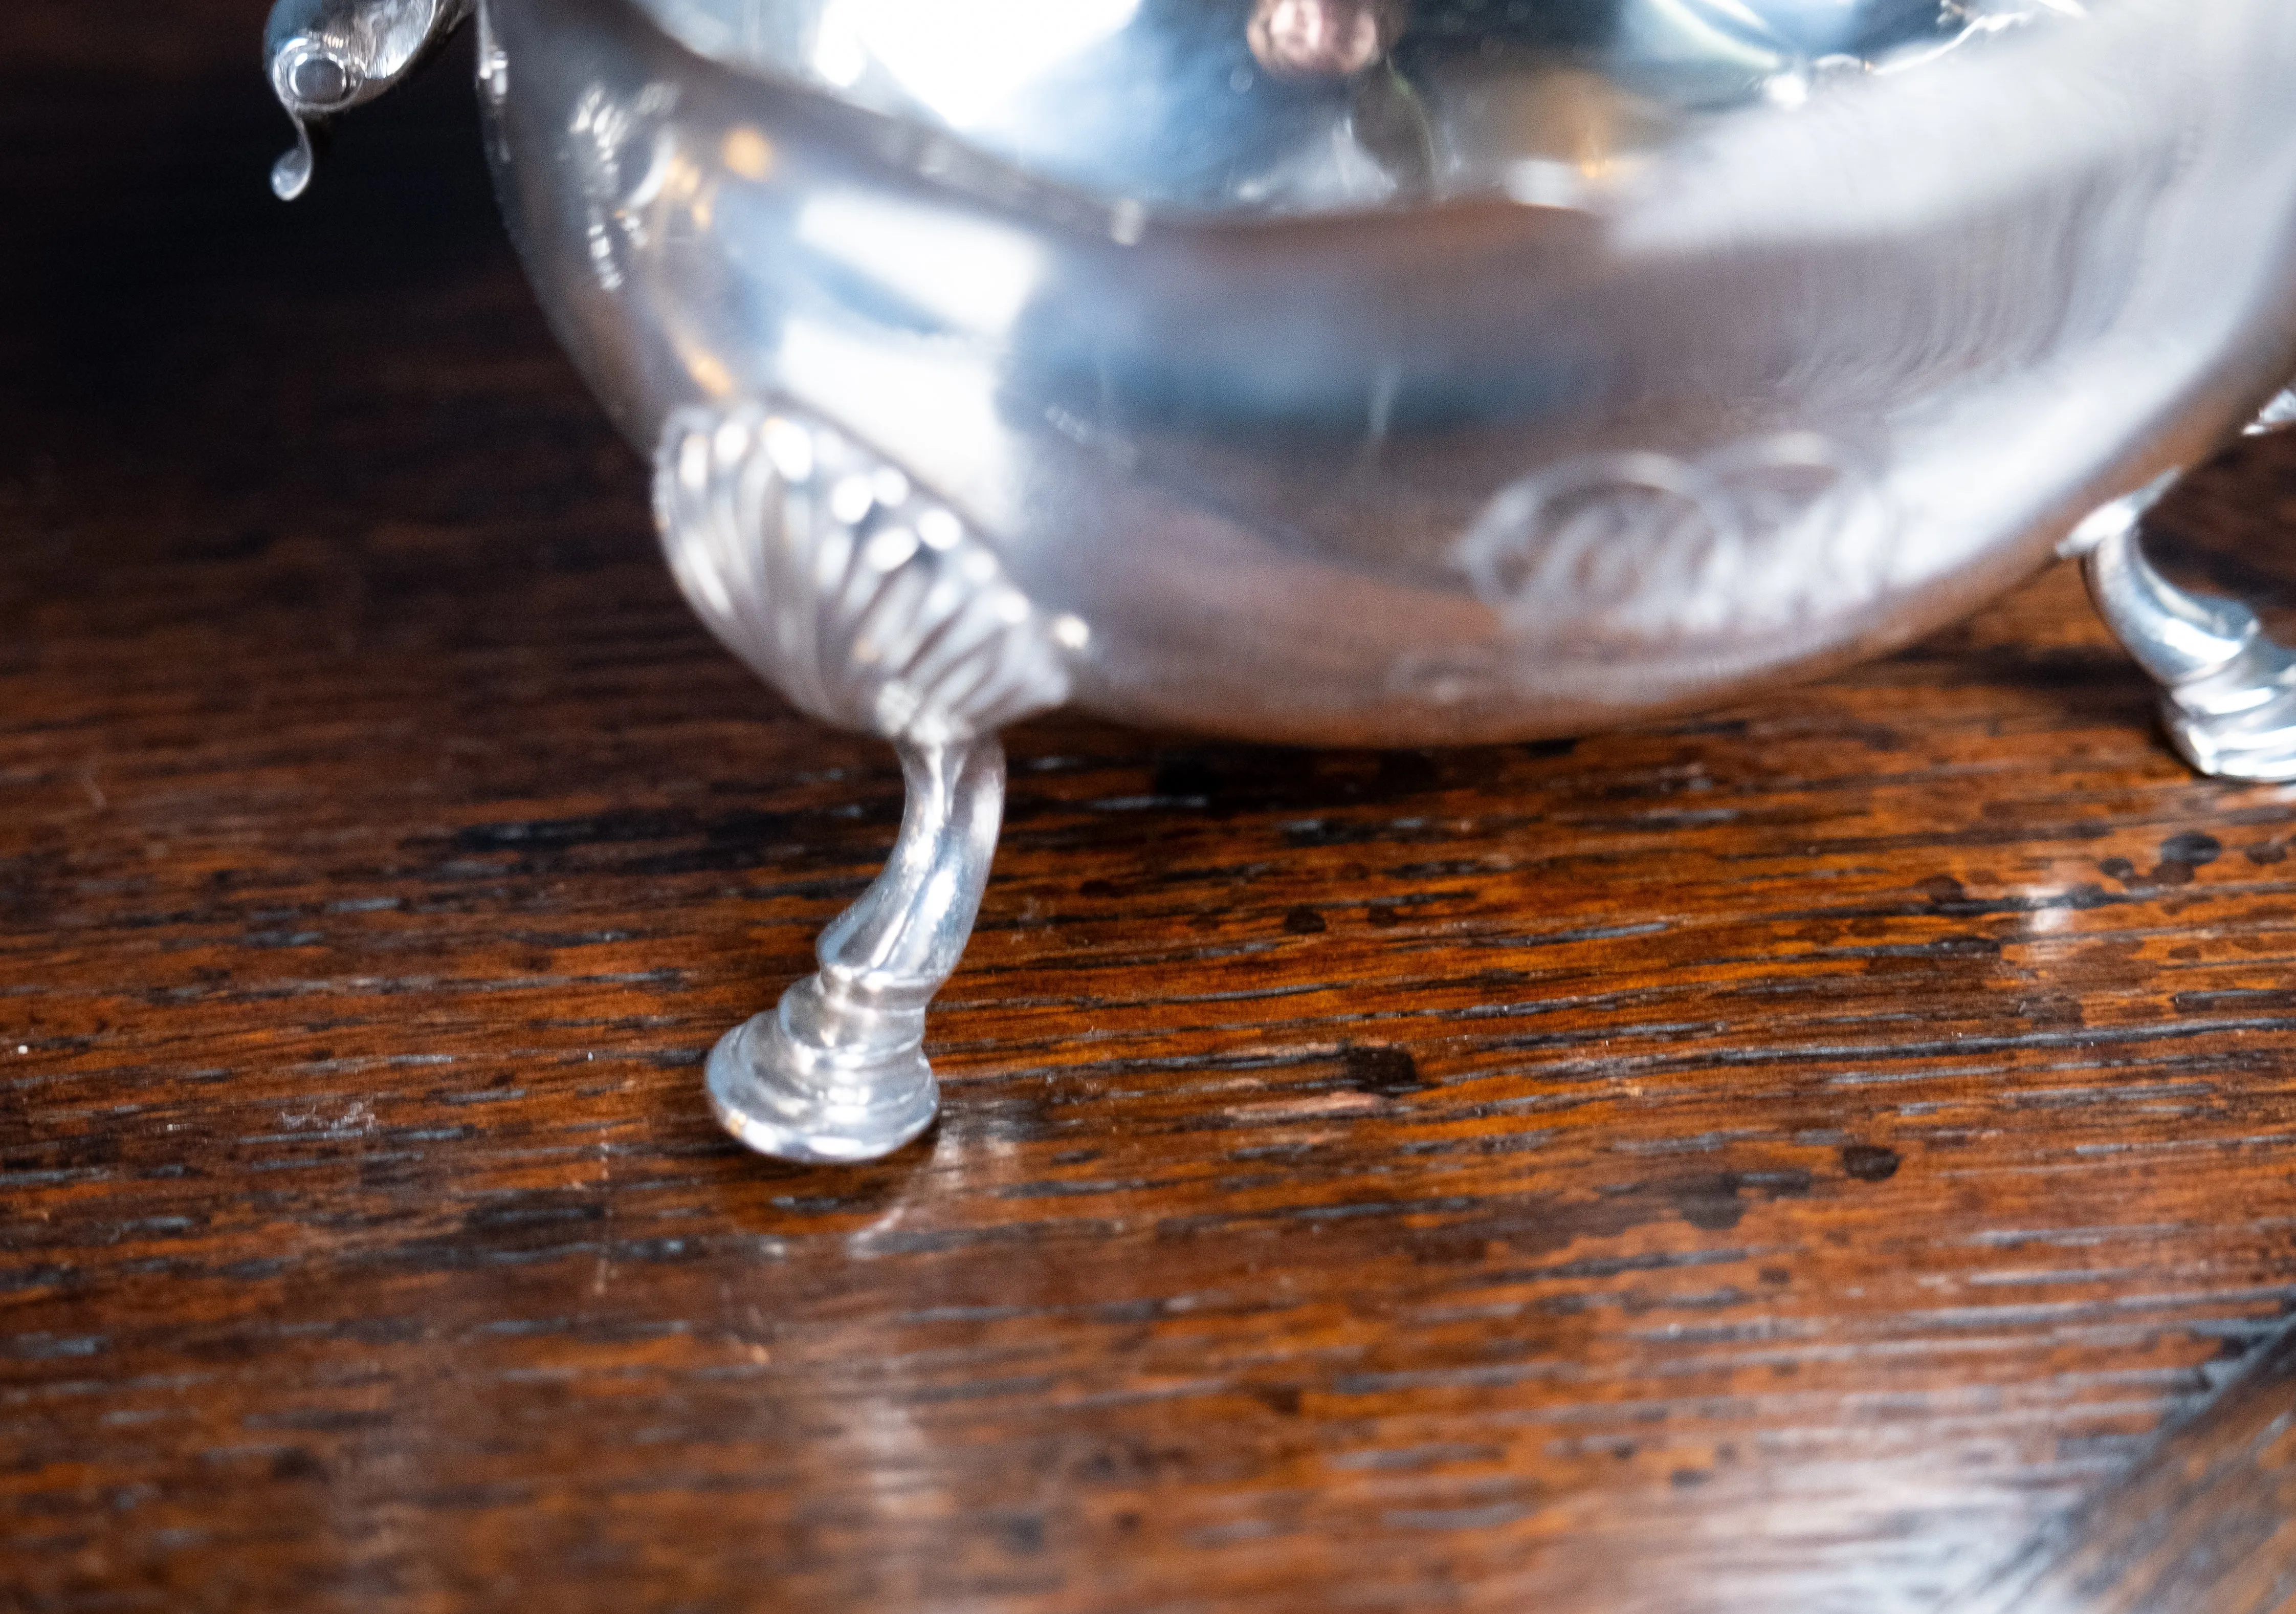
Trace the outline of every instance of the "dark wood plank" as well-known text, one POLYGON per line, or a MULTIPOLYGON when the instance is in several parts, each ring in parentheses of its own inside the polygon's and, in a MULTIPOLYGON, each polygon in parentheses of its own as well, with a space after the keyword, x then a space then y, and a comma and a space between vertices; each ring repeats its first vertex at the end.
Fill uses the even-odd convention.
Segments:
MULTIPOLYGON (((1982 1585, 2114 1484, 2273 1335, 2296 1294, 2296 893, 2288 792, 2194 781, 2152 734, 2150 695, 2059 572, 1920 650, 1740 711, 1566 745, 1386 755, 1259 750, 1052 720, 1014 736, 1011 824, 976 944, 936 1020, 950 1114, 920 1147, 872 1168, 813 1173, 750 1159, 714 1132, 697 1088, 708 1042, 805 967, 812 932, 869 877, 898 813, 891 757, 791 717, 712 646, 676 601, 648 535, 643 475, 552 349, 499 237, 462 86, 441 78, 361 119, 308 205, 275 208, 262 178, 283 133, 250 65, 258 6, 18 4, 0 37, 0 1602, 31 1610, 624 1609, 1927 1610, 1982 1585)), ((2203 539, 2292 503, 2296 443, 2278 442, 2204 477, 2171 515, 2203 539)))

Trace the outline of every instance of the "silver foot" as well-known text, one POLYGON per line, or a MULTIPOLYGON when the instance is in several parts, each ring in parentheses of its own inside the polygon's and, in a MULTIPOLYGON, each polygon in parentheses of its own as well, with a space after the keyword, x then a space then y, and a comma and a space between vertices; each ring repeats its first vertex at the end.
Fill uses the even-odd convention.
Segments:
POLYGON ((862 898, 825 930, 818 943, 819 973, 789 988, 775 1011, 757 1016, 720 1040, 709 1061, 705 1078, 713 1110, 728 1131, 751 1149, 785 1159, 815 1162, 861 1161, 893 1152, 923 1131, 937 1112, 938 1085, 922 1050, 926 1004, 962 957, 987 879, 1001 818, 1004 770, 1000 744, 985 737, 953 745, 901 746, 908 795, 901 829, 890 864, 862 898))
POLYGON ((2175 747, 2194 768, 2210 776, 2264 782, 2296 781, 2296 655, 2267 635, 2254 611, 2236 600, 2189 594, 2163 577, 2142 553, 2143 515, 2168 486, 2166 480, 2146 494, 2110 507, 2085 524, 2087 582, 2099 613, 2133 657, 2161 687, 2162 722, 2175 747))
POLYGON ((887 870, 820 938, 820 971, 718 1043, 705 1074, 711 1105, 722 1124, 752 1149, 806 1162, 854 1161, 889 1154, 925 1129, 936 1111, 938 1086, 922 1050, 926 1003, 958 963, 981 898, 1000 822, 1004 774, 996 726, 1061 703, 1069 689, 1068 659, 1089 640, 1083 622, 1044 615, 1006 577, 997 556, 949 508, 837 427, 791 407, 681 409, 665 426, 654 486, 664 545, 687 598, 726 644, 800 707, 824 720, 892 738, 902 758, 909 795, 901 830, 887 870))

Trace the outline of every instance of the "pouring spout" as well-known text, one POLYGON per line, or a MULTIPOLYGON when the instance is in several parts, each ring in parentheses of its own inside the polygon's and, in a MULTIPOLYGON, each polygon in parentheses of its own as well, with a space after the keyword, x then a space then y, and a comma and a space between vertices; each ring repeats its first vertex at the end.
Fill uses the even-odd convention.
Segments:
POLYGON ((269 176, 274 194, 282 201, 294 201, 307 190, 315 172, 316 155, 312 127, 301 117, 293 118, 297 144, 275 161, 269 176))
POLYGON ((278 160, 271 172, 272 190, 283 200, 292 200, 307 191, 316 169, 319 138, 332 118, 378 95, 405 78, 431 55, 474 9, 475 0, 279 0, 270 13, 265 34, 265 70, 274 94, 296 127, 296 145, 278 160))

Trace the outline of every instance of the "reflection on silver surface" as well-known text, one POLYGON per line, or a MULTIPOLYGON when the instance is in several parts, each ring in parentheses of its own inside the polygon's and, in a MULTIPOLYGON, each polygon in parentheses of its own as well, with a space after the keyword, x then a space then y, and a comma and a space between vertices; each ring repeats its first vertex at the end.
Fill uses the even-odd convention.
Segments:
POLYGON ((1557 0, 1502 5, 1470 0, 1005 0, 996 5, 954 5, 944 0, 636 0, 669 33, 701 54, 747 71, 812 86, 906 120, 960 134, 981 150, 1080 188, 1152 205, 1319 211, 1502 188, 1523 162, 1619 163, 1736 105, 1806 101, 1817 86, 1870 71, 1895 71, 2033 20, 2083 16, 2082 0, 1557 0))
POLYGON ((1401 0, 1256 0, 1244 33, 1255 62, 1280 78, 1347 78, 1368 69, 1390 54, 1407 21, 1407 9, 1401 0))
MULTIPOLYGON (((1579 728, 1708 699, 1940 620, 2043 553, 2063 507, 2219 431, 2286 358, 2287 339, 2259 320, 2287 298, 2283 244, 2296 168, 2270 110, 2289 82, 2290 23, 2261 0, 2225 0, 2198 21, 2156 0, 1988 8, 1803 4, 1720 39, 1728 6, 1544 7, 1545 42, 1442 29, 1441 7, 1411 7, 1391 56, 1331 93, 1352 129, 1375 99, 1411 97, 1434 165, 1456 179, 1460 150, 1506 154, 1502 191, 1391 206, 1409 143, 1319 146, 1300 185, 1369 185, 1391 202, 1368 212, 1268 218, 1256 199, 1268 169, 1235 166, 1218 213, 1077 190, 987 151, 980 132, 1027 127, 1039 89, 1096 53, 1159 42, 1184 65, 1215 13, 1243 62, 1259 0, 1188 7, 1175 45, 1170 0, 1077 6, 952 118, 913 111, 931 71, 871 31, 906 0, 648 1, 712 22, 730 73, 652 33, 612 0, 496 0, 488 16, 516 83, 497 125, 513 222, 563 332, 632 438, 648 444, 681 404, 787 397, 839 424, 949 501, 1029 597, 1095 624, 1078 697, 1115 714, 1310 741, 1464 739, 1579 728), (1657 104, 1640 87, 1688 70, 1650 41, 1660 22, 1740 78, 1720 110, 1657 104), (1878 64, 1789 107, 1744 73, 1759 68, 1848 41, 1878 64), (837 17, 866 62, 830 97, 812 54, 837 17), (1473 70, 1501 87, 1480 98, 1427 90, 1473 70), (913 109, 892 121, 870 110, 885 95, 913 109)), ((938 57, 955 62, 1030 10, 947 7, 938 57)), ((1064 163, 1102 164, 1096 98, 1083 95, 1064 163)), ((1145 78, 1152 101, 1198 81, 1145 78)))
MULTIPOLYGON (((955 959, 988 864, 994 723, 1058 695, 1115 718, 1294 742, 1430 745, 1567 733, 1723 700, 1921 635, 2017 581, 2082 518, 2234 434, 2296 366, 2296 6, 2270 0, 483 0, 480 98, 506 215, 555 328, 633 443, 687 442, 717 470, 680 492, 685 449, 665 461, 664 531, 688 591, 733 645, 809 711, 890 734, 906 749, 916 813, 864 928, 908 961, 882 979, 824 942, 824 974, 712 1065, 722 1114, 750 1141, 797 1155, 882 1146, 930 1113, 922 1004, 955 959), (938 510, 977 561, 944 567, 907 515, 824 524, 755 453, 772 418, 901 480, 869 511, 938 510), (851 630, 885 600, 931 597, 934 622, 1012 628, 978 712, 947 681, 905 708, 875 652, 927 642, 851 630)), ((2153 652, 2192 624, 2114 548, 2128 509, 2087 531, 2106 611, 2186 711, 2228 720, 2239 680, 2285 685, 2238 623, 2196 606, 2220 663, 2177 671, 2153 652)))
POLYGON ((2296 386, 2283 391, 2271 400, 2247 430, 2247 435, 2261 435, 2296 424, 2296 386))

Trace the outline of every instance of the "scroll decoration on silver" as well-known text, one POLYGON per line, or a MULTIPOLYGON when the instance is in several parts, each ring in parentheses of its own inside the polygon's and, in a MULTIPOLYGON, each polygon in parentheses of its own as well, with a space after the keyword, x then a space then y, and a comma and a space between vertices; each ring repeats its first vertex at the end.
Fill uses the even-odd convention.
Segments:
POLYGON ((1611 641, 1668 644, 1756 625, 1783 627, 1808 615, 1860 604, 1885 584, 1896 517, 1877 478, 1844 446, 1816 432, 1796 431, 1742 441, 1692 462, 1650 451, 1587 455, 1552 465, 1514 482, 1493 498, 1456 548, 1455 561, 1475 593, 1517 634, 1579 633, 1611 641))
POLYGON ((265 39, 266 72, 275 95, 294 123, 297 143, 271 169, 272 190, 283 200, 294 200, 308 187, 317 159, 315 140, 333 116, 381 95, 421 64, 471 13, 477 0, 279 0, 269 15, 265 39))
POLYGON ((984 888, 1001 817, 1004 763, 996 729, 1067 699, 1070 655, 1086 646, 1089 633, 1075 616, 1046 617, 1007 578, 996 555, 945 505, 917 490, 904 473, 827 423, 794 409, 745 403, 727 408, 685 408, 667 422, 656 459, 655 509, 672 568, 687 598, 726 646, 808 714, 892 739, 902 759, 908 803, 886 871, 819 939, 819 971, 719 1042, 708 1062, 707 1086, 719 1121, 749 1147, 788 1160, 857 1160, 889 1154, 923 1130, 938 1108, 938 1085, 922 1051, 925 1005, 959 962, 984 888))

